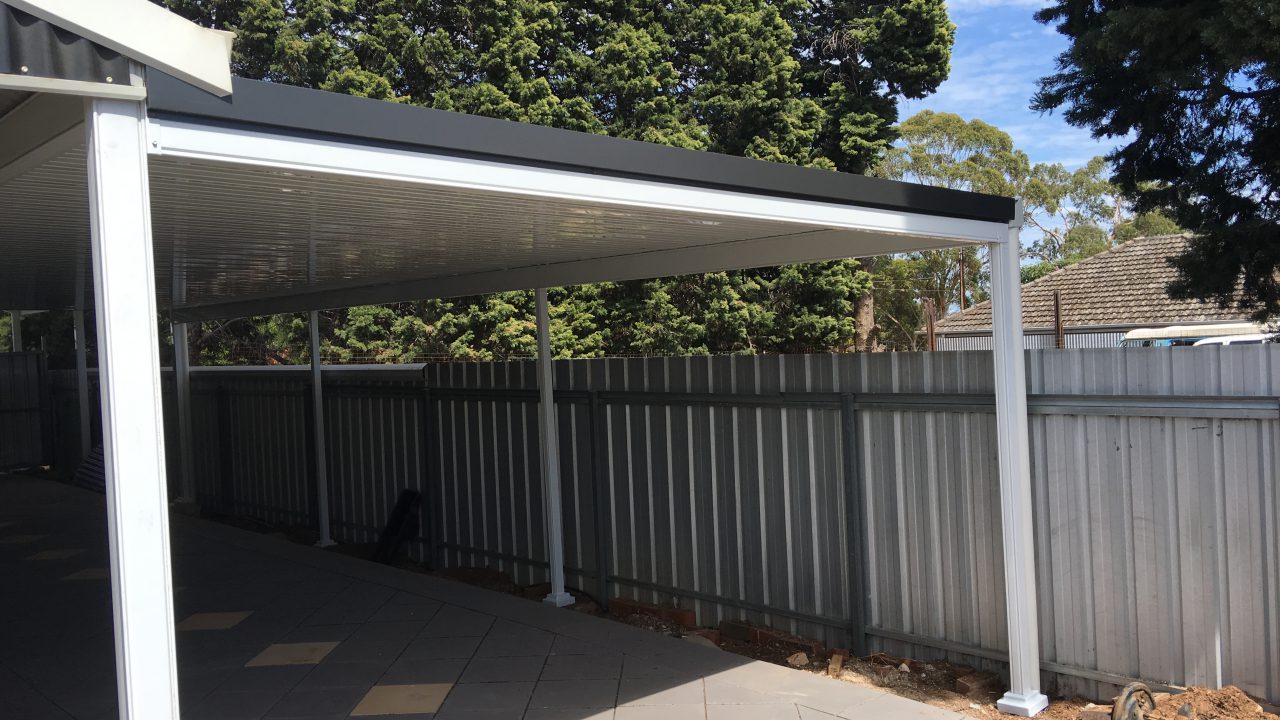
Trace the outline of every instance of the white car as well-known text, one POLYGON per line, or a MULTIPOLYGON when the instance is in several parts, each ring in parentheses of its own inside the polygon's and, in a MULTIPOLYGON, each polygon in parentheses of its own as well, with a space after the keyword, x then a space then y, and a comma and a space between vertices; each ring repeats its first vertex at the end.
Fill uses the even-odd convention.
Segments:
POLYGON ((1261 344, 1271 342, 1280 342, 1280 333, 1252 333, 1254 334, 1230 335, 1204 338, 1195 342, 1192 346, 1229 345, 1246 345, 1261 344))

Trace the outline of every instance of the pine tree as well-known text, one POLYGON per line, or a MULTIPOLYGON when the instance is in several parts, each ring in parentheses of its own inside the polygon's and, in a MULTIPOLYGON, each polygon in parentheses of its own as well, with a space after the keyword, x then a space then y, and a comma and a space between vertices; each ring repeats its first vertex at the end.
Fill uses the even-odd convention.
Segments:
POLYGON ((1115 182, 1141 213, 1159 212, 1195 233, 1185 253, 1174 260, 1179 276, 1169 289, 1175 297, 1211 300, 1253 311, 1258 320, 1280 315, 1280 32, 1280 3, 1255 0, 1167 0, 1163 2, 1058 0, 1035 15, 1067 38, 1070 46, 1057 58, 1058 72, 1042 79, 1032 107, 1042 111, 1062 109, 1067 122, 1090 130, 1095 137, 1115 138, 1120 145, 1111 155, 1115 182))

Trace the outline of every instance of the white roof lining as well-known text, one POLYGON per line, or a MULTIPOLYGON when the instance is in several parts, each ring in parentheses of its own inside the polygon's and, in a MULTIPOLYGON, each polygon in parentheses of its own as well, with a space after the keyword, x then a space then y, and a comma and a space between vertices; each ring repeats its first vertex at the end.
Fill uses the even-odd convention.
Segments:
MULTIPOLYGON (((717 213, 590 201, 581 199, 446 186, 417 179, 376 178, 354 173, 331 173, 158 154, 151 157, 153 221, 160 305, 176 305, 176 316, 211 318, 489 292, 496 290, 647 277, 950 247, 998 240, 1002 226, 995 223, 924 216, 925 224, 911 225, 911 214, 838 207, 827 211, 852 211, 857 218, 888 219, 887 229, 859 230, 799 219, 819 202, 760 197, 794 214, 790 220, 743 217, 715 207, 717 213), (955 238, 935 231, 956 225, 980 238, 955 238), (186 288, 188 303, 173 303, 174 287, 186 288), (442 222, 466 231, 441 232, 442 222)), ((0 199, 21 187, 25 232, 54 238, 36 245, 45 257, 26 257, 24 264, 42 269, 40 284, 62 282, 60 297, 69 298, 76 283, 83 283, 88 247, 86 201, 73 190, 84 185, 83 148, 78 146, 0 186, 0 199)), ((697 193, 689 188, 643 182, 682 197, 697 193)), ((758 199, 738 193, 719 193, 748 206, 758 199)), ((564 171, 542 170, 544 180, 559 180, 564 171)), ((43 306, 10 298, 11 305, 43 306)), ((591 185, 611 179, 587 177, 591 185)))

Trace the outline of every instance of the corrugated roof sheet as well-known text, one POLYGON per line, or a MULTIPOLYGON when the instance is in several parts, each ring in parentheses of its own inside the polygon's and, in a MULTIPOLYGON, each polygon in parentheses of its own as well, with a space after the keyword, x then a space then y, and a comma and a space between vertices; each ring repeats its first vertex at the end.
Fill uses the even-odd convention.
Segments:
POLYGON ((0 2, 0 73, 7 74, 102 83, 130 85, 129 60, 118 53, 0 2))
MULTIPOLYGON (((1060 292, 1064 325, 1068 327, 1101 327, 1232 321, 1246 319, 1246 314, 1234 308, 1219 308, 1216 304, 1169 298, 1166 289, 1177 273, 1167 260, 1186 249, 1188 235, 1169 235, 1134 239, 1072 265, 1053 272, 1022 287, 1024 328, 1048 328, 1053 326, 1053 291, 1060 292)), ((941 334, 991 330, 991 302, 984 302, 940 320, 936 330, 941 334)))

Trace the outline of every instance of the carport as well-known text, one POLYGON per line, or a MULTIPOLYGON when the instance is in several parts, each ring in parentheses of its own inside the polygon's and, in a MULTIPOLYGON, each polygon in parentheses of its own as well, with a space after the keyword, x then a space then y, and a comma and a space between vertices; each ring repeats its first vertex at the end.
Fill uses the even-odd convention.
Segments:
MULTIPOLYGON (((1018 233, 1022 210, 1008 199, 793 167, 411 107, 229 77, 229 37, 197 27, 143 0, 105 4, 69 4, 44 0, 9 0, 0 7, 0 58, 21 58, 18 67, 0 67, 0 277, 0 308, 18 310, 95 307, 98 330, 119 698, 122 718, 158 718, 178 715, 167 487, 160 405, 157 308, 169 309, 180 348, 187 322, 270 313, 310 312, 314 394, 321 398, 316 311, 336 307, 537 288, 543 467, 552 573, 551 605, 568 604, 559 554, 559 487, 551 383, 546 287, 975 245, 988 246, 992 267, 1002 512, 1012 689, 1000 704, 1008 712, 1032 716, 1047 703, 1039 688, 1025 389, 1020 318, 1018 233)), ((316 480, 322 543, 328 540, 324 463, 319 462, 316 480)), ((180 351, 176 363, 180 417, 186 412, 187 360, 180 351)), ((183 463, 189 469, 192 434, 182 417, 183 463)))

